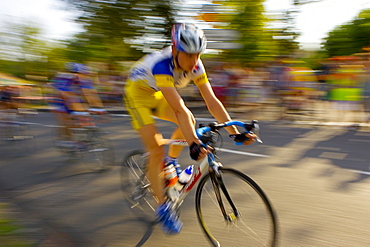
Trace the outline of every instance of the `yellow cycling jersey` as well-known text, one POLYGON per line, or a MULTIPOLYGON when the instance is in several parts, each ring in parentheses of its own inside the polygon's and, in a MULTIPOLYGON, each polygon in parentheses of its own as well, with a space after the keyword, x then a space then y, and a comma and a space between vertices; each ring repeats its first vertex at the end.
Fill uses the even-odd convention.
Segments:
POLYGON ((209 82, 202 62, 200 59, 192 71, 186 72, 180 69, 176 69, 174 65, 171 47, 164 48, 166 49, 146 55, 133 65, 128 78, 130 81, 137 82, 139 87, 145 87, 154 89, 156 91, 160 91, 159 87, 174 87, 179 88, 186 87, 192 80, 198 86, 209 82))

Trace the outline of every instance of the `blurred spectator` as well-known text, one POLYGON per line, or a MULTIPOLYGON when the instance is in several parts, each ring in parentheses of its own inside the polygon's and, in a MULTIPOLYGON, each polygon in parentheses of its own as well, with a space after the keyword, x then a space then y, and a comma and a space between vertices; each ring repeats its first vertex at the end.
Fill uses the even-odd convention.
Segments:
POLYGON ((210 68, 208 72, 208 76, 215 94, 220 101, 225 105, 226 105, 227 90, 229 78, 229 75, 222 65, 218 65, 220 66, 215 66, 210 68))
POLYGON ((16 86, 5 85, 0 87, 0 108, 4 110, 16 110, 18 107, 18 105, 14 99, 19 96, 19 88, 16 86))
POLYGON ((364 73, 365 77, 364 75, 363 98, 363 104, 365 115, 365 122, 370 122, 370 61, 367 61, 365 64, 364 73))
POLYGON ((241 71, 235 66, 235 65, 230 67, 226 68, 226 73, 228 77, 228 81, 226 93, 226 106, 231 107, 237 107, 239 102, 239 96, 241 73, 237 73, 241 71))
POLYGON ((10 92, 7 88, 7 86, 0 86, 0 109, 6 110, 10 107, 8 106, 11 101, 11 96, 10 92))
MULTIPOLYGON (((333 106, 337 113, 336 121, 348 121, 350 116, 349 115, 350 112, 354 113, 358 113, 360 109, 360 101, 362 93, 362 87, 360 79, 360 75, 363 71, 363 66, 349 61, 344 64, 340 64, 336 70, 330 75, 329 83, 331 84, 330 94, 330 99, 333 103, 333 106)), ((350 119, 356 121, 359 119, 350 119)))

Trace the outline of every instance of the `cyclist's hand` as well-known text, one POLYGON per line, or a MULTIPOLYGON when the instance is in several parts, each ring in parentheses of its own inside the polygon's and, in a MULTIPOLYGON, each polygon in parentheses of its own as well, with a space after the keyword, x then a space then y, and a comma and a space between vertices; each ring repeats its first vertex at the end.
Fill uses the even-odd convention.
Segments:
POLYGON ((109 113, 106 111, 108 110, 106 110, 102 108, 89 108, 88 111, 93 114, 100 115, 109 113))
POLYGON ((243 143, 243 145, 248 145, 256 141, 257 137, 257 135, 253 133, 247 133, 245 134, 246 138, 246 139, 243 143))
POLYGON ((244 133, 240 134, 234 134, 229 136, 234 139, 235 142, 239 145, 243 144, 244 145, 248 145, 252 143, 256 140, 257 136, 253 133, 244 133))
POLYGON ((194 142, 189 146, 190 152, 190 157, 194 160, 198 160, 202 159, 206 156, 207 152, 207 150, 202 144, 198 144, 194 142))

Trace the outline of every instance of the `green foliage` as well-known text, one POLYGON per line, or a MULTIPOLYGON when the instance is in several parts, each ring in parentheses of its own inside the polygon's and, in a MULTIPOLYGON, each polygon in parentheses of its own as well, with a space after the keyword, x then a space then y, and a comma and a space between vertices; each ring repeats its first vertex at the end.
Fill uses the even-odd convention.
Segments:
POLYGON ((353 46, 357 48, 361 48, 359 50, 360 52, 363 47, 370 45, 370 9, 368 9, 362 11, 357 18, 353 21, 353 25, 350 31, 350 34, 353 38, 353 42, 354 42, 353 46))
POLYGON ((359 52, 361 52, 363 48, 370 45, 370 9, 362 11, 354 20, 348 23, 338 26, 334 30, 330 32, 324 43, 324 46, 330 56, 335 56, 350 55, 359 52))
POLYGON ((0 60, 1 58, 0 65, 1 72, 10 73, 22 77, 31 71, 34 72, 41 70, 46 73, 48 67, 44 65, 48 60, 49 62, 48 55, 50 48, 50 44, 44 41, 41 37, 41 30, 36 23, 30 22, 28 23, 7 23, 3 31, 0 36, 0 60))
MULTIPOLYGON (((84 63, 93 61, 113 64, 117 61, 130 61, 137 60, 145 53, 162 48, 170 44, 170 28, 176 20, 189 20, 197 15, 197 10, 202 9, 197 5, 187 5, 184 1, 159 0, 155 1, 145 0, 58 0, 65 2, 69 11, 73 11, 79 14, 76 21, 83 25, 84 31, 67 40, 52 42, 47 42, 40 38, 40 30, 36 23, 10 23, 5 29, 0 32, 0 71, 22 76, 30 72, 50 77, 57 71, 63 68, 64 62, 71 61, 84 63)), ((277 55, 291 55, 299 49, 296 39, 298 35, 295 26, 295 22, 300 6, 322 0, 292 0, 293 7, 276 16, 267 18, 264 13, 263 0, 232 0, 217 2, 222 23, 218 27, 240 31, 240 36, 236 43, 241 44, 241 48, 227 50, 223 50, 222 55, 226 61, 238 62, 246 66, 252 66, 256 63, 267 60, 277 55), (272 29, 271 21, 279 24, 280 28, 272 29)), ((330 32, 324 44, 325 54, 317 54, 317 58, 328 56, 348 55, 359 52, 365 47, 370 47, 370 10, 363 10, 354 20, 337 27, 330 32)))
POLYGON ((264 39, 263 30, 264 30, 265 20, 263 15, 264 9, 263 4, 264 0, 249 0, 245 1, 230 1, 226 3, 234 9, 234 14, 231 15, 230 22, 228 27, 232 29, 240 31, 240 38, 237 42, 243 45, 241 48, 232 50, 225 51, 224 54, 228 60, 239 61, 244 64, 251 63, 257 57, 261 56, 261 45, 264 39))
POLYGON ((238 49, 226 51, 223 53, 228 60, 233 61, 237 61, 244 65, 251 66, 255 64, 269 59, 274 56, 291 54, 298 49, 298 44, 295 40, 299 33, 294 32, 292 21, 294 18, 291 11, 287 11, 279 20, 265 17, 264 12, 263 0, 248 0, 244 1, 227 1, 227 6, 233 8, 233 14, 226 19, 229 23, 228 28, 240 31, 240 39, 236 41, 242 45, 242 47, 238 49), (268 23, 276 21, 284 25, 279 29, 268 29, 268 23))
POLYGON ((293 0, 293 4, 297 6, 300 5, 302 5, 310 3, 319 2, 323 0, 293 0))
POLYGON ((168 0, 159 0, 155 1, 143 0, 130 0, 126 1, 120 0, 111 1, 85 0, 80 1, 62 0, 75 8, 81 13, 77 21, 83 25, 85 31, 77 36, 72 40, 68 42, 68 57, 77 61, 90 60, 104 61, 109 62, 123 60, 129 60, 136 59, 142 56, 142 51, 149 51, 153 49, 163 48, 164 46, 169 44, 170 33, 169 28, 174 23, 172 2, 168 0))
POLYGON ((0 203, 0 234, 1 246, 4 247, 28 247, 33 246, 31 242, 25 240, 25 236, 23 236, 18 232, 21 228, 17 223, 15 219, 9 217, 8 215, 9 209, 8 210, 8 205, 4 203, 0 203))
MULTIPOLYGON (((284 24, 281 29, 277 29, 273 30, 273 37, 280 37, 278 38, 274 38, 274 42, 277 47, 276 51, 278 55, 287 55, 291 54, 299 48, 298 42, 294 40, 299 36, 299 33, 295 31, 295 25, 294 23, 296 14, 300 11, 297 9, 290 9, 292 10, 287 10, 283 13, 283 17, 279 20, 284 24)), ((301 1, 300 4, 303 4, 301 1)))

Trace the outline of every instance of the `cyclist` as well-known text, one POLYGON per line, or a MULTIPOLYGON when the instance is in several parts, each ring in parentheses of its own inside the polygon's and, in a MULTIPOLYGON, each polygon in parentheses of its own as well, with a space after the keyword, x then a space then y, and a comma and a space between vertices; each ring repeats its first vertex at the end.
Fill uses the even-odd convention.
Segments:
POLYGON ((74 145, 71 141, 71 135, 70 128, 78 126, 78 121, 75 119, 79 116, 88 116, 90 111, 103 113, 107 112, 103 109, 103 105, 99 97, 91 79, 90 78, 91 72, 89 67, 85 65, 76 63, 66 63, 65 66, 66 72, 62 73, 59 73, 52 79, 51 84, 55 90, 56 94, 50 102, 54 109, 53 111, 56 113, 57 119, 62 127, 60 132, 58 145, 63 146, 74 145))
MULTIPOLYGON (((154 195, 158 198, 159 204, 156 213, 162 225, 164 231, 169 234, 175 234, 181 232, 182 224, 176 212, 171 211, 171 202, 165 198, 165 184, 160 175, 163 168, 163 160, 166 164, 171 163, 181 172, 177 159, 183 147, 179 146, 170 146, 166 158, 164 149, 158 142, 158 133, 153 116, 175 123, 177 127, 170 138, 177 139, 184 139, 189 143, 190 155, 193 160, 200 160, 205 157, 207 151, 202 145, 195 132, 195 119, 192 113, 187 107, 176 89, 187 86, 189 82, 194 81, 207 105, 210 112, 219 122, 230 121, 231 119, 221 102, 217 99, 207 78, 200 56, 206 50, 206 38, 202 30, 198 29, 195 25, 182 23, 173 25, 171 36, 172 46, 145 56, 138 61, 131 67, 124 92, 125 104, 131 118, 133 128, 137 130, 145 147, 150 153, 147 173, 154 195)), ((244 142, 245 145, 252 143, 256 139, 254 135, 240 134, 235 127, 228 127, 227 131, 237 141, 244 142)))

